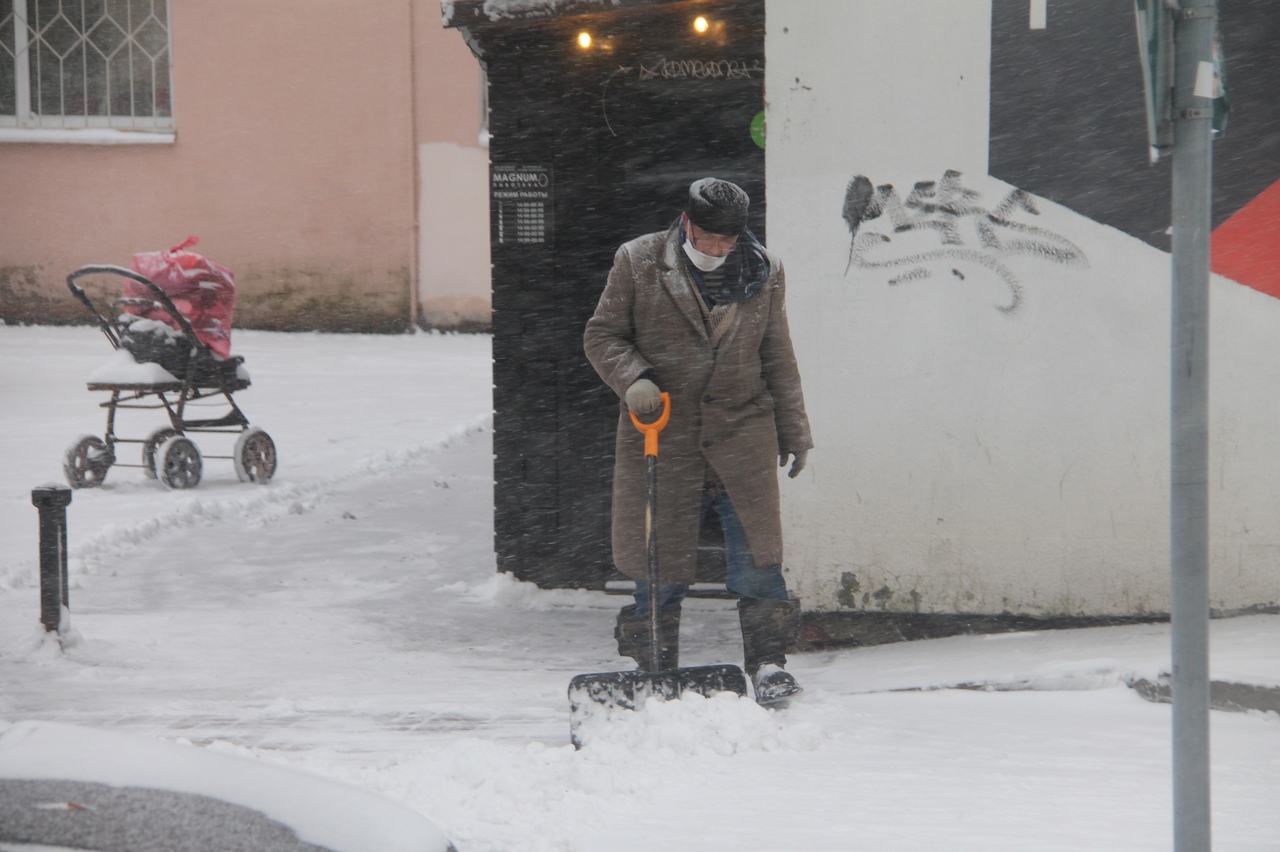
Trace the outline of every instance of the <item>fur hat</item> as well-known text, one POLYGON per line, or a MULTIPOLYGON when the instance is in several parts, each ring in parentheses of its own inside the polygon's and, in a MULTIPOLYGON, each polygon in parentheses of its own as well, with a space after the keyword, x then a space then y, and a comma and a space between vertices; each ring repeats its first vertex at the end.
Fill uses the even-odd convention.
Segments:
POLYGON ((685 212, 691 222, 703 230, 722 236, 739 236, 746 228, 750 198, 742 188, 730 182, 715 178, 707 177, 693 182, 689 188, 689 197, 685 212))

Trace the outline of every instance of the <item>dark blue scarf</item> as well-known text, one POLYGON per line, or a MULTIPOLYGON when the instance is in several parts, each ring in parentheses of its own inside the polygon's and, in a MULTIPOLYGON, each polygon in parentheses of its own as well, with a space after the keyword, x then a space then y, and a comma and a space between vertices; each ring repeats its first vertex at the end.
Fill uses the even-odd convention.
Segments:
POLYGON ((720 269, 724 272, 723 285, 717 288, 714 295, 709 292, 703 272, 694 265, 683 248, 687 236, 681 220, 679 224, 679 251, 691 276, 709 309, 719 302, 733 303, 746 301, 760 292, 767 281, 771 270, 769 262, 763 246, 748 228, 744 232, 720 269))

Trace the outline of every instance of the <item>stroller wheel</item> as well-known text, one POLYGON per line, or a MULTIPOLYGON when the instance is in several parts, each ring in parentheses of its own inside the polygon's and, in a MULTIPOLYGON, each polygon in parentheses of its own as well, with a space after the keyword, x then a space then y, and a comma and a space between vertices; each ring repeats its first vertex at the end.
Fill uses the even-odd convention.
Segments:
POLYGON ((194 442, 184 436, 175 435, 164 442, 159 448, 157 458, 157 476, 165 487, 171 489, 186 489, 195 487, 199 484, 202 472, 202 457, 194 442))
POLYGON ((253 482, 264 484, 270 480, 275 472, 277 461, 276 450, 273 440, 262 428, 254 426, 247 429, 238 437, 233 458, 236 472, 241 482, 253 482))
POLYGON ((79 439, 66 453, 63 466, 65 475, 72 488, 83 488, 96 487, 102 484, 109 469, 115 460, 112 452, 105 442, 95 436, 87 435, 79 439))
POLYGON ((157 478, 156 463, 157 449, 170 438, 180 434, 171 427, 161 427, 152 432, 144 442, 142 448, 142 459, 145 475, 151 479, 157 478))

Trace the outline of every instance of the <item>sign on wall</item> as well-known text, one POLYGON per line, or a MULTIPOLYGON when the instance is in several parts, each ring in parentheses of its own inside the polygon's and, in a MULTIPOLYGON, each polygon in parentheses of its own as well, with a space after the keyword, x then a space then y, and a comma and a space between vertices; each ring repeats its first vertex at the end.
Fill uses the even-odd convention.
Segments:
POLYGON ((494 165, 491 172, 491 201, 497 216, 496 231, 498 244, 543 244, 552 242, 554 217, 552 208, 553 196, 552 170, 547 166, 511 165, 494 165))

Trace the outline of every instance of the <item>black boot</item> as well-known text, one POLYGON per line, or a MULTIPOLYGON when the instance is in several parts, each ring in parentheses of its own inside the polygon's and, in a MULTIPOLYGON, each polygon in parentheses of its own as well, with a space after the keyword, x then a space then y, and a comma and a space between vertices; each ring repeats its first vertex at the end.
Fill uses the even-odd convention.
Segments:
POLYGON ((641 671, 663 671, 678 667, 678 658, 680 611, 659 613, 660 663, 656 669, 652 664, 652 647, 648 614, 637 616, 635 603, 622 608, 618 615, 615 630, 619 654, 634 659, 641 671))
POLYGON ((752 680, 757 702, 762 705, 776 705, 803 691, 792 675, 785 671, 786 651, 798 641, 800 626, 800 602, 793 600, 740 598, 738 602, 744 649, 744 669, 752 680))

